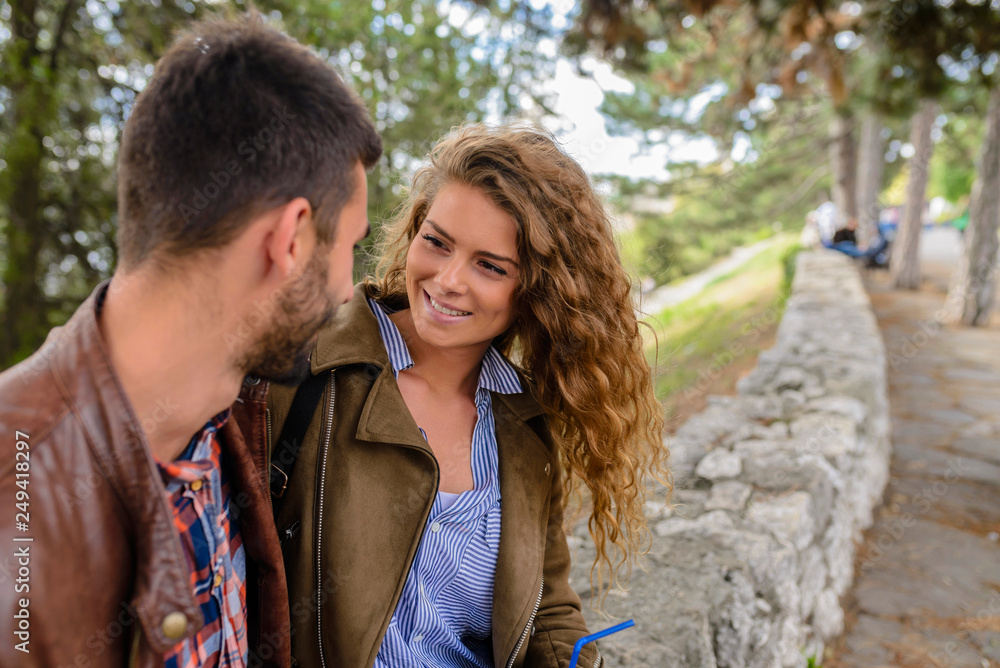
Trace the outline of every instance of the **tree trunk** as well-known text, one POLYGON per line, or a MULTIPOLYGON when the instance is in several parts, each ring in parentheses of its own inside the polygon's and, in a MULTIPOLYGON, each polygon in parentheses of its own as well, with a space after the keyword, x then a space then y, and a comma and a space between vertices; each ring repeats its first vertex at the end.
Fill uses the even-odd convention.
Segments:
POLYGON ((859 145, 857 191, 858 213, 858 222, 857 235, 859 243, 863 248, 869 247, 874 240, 878 238, 878 225, 880 206, 878 199, 882 188, 884 161, 884 139, 882 135, 883 124, 881 115, 876 112, 869 112, 864 115, 861 126, 859 145))
POLYGON ((44 340, 48 327, 41 283, 40 253, 45 232, 40 212, 40 205, 44 128, 50 115, 49 104, 53 82, 37 75, 39 55, 37 43, 38 28, 34 22, 36 4, 35 0, 23 0, 13 4, 11 24, 15 42, 21 49, 9 63, 10 97, 13 124, 10 142, 6 148, 7 170, 0 178, 0 194, 8 203, 10 221, 7 227, 8 258, 3 274, 4 290, 4 315, 0 340, 0 370, 27 356, 44 340))
POLYGON ((995 295, 998 247, 998 228, 1000 224, 1000 86, 991 91, 986 121, 986 132, 979 158, 977 178, 972 192, 969 223, 964 232, 964 251, 952 280, 945 307, 944 321, 982 327, 987 322, 995 295))
POLYGON ((848 112, 837 111, 830 129, 830 158, 833 175, 832 200, 837 209, 838 228, 842 227, 852 218, 857 218, 856 180, 856 149, 853 132, 854 128, 854 117, 848 112))
POLYGON ((929 164, 933 150, 931 132, 937 113, 937 104, 931 100, 923 100, 919 110, 911 120, 910 143, 914 146, 915 152, 909 163, 909 180, 907 185, 904 215, 900 223, 892 248, 890 264, 890 282, 893 287, 899 289, 918 289, 920 282, 919 244, 922 223, 929 164))

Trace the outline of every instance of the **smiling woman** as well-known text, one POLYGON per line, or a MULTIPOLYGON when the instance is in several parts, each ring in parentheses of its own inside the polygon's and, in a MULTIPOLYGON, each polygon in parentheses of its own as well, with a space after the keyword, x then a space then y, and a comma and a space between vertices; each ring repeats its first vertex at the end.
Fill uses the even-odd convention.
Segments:
MULTIPOLYGON (((548 135, 530 128, 462 128, 437 143, 428 166, 417 173, 407 203, 383 230, 377 276, 363 284, 322 335, 312 357, 313 373, 333 371, 320 429, 308 431, 300 457, 316 466, 315 488, 307 474, 291 489, 278 515, 279 528, 311 527, 286 544, 284 556, 292 599, 306 598, 335 573, 337 588, 313 616, 293 611, 293 654, 301 665, 402 666, 567 666, 576 641, 587 634, 578 597, 569 584, 569 552, 563 526, 564 499, 582 481, 592 498, 591 531, 598 549, 597 580, 626 566, 649 539, 642 511, 649 477, 669 486, 660 407, 655 398, 630 297, 630 284, 617 256, 608 217, 586 174, 548 135)), ((270 400, 277 430, 289 412, 292 392, 276 389, 270 400)), ((589 645, 581 665, 600 665, 600 655, 589 645)))

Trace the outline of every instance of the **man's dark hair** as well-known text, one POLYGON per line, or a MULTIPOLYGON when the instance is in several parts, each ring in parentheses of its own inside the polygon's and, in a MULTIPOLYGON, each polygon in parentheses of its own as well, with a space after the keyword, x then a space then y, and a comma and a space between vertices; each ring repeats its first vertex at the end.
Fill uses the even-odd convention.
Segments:
POLYGON ((360 98, 350 89, 332 67, 298 42, 265 24, 257 13, 234 21, 217 19, 197 22, 181 34, 156 65, 154 77, 138 97, 123 134, 118 163, 119 257, 123 265, 134 266, 150 256, 179 257, 192 251, 223 246, 238 235, 250 217, 302 195, 312 204, 319 240, 330 241, 339 213, 356 187, 353 169, 359 160, 366 168, 374 165, 383 151, 380 139, 360 98))

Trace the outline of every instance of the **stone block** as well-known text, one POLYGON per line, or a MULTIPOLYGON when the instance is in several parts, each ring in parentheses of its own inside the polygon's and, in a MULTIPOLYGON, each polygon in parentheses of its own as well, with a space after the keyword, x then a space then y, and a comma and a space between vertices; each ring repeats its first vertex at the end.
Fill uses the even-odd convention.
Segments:
POLYGON ((817 635, 825 641, 829 641, 844 632, 844 615, 837 595, 832 589, 825 589, 817 599, 812 619, 812 625, 817 635))
POLYGON ((829 587, 838 595, 845 593, 853 579, 855 550, 854 543, 854 536, 861 533, 850 520, 850 515, 843 513, 835 513, 823 538, 822 544, 829 582, 829 587))
POLYGON ((742 470, 742 462, 739 455, 723 448, 718 448, 709 452, 698 464, 694 473, 699 477, 711 480, 734 478, 739 475, 742 470))
POLYGON ((752 492, 752 487, 745 483, 733 480, 717 482, 711 489, 709 498, 705 505, 706 510, 717 510, 742 511, 752 492))
POLYGON ((789 615, 783 618, 780 625, 777 653, 782 668, 805 668, 805 658, 802 652, 804 641, 804 635, 803 628, 797 616, 789 615))
POLYGON ((794 390, 798 390, 808 384, 817 384, 815 378, 810 378, 810 374, 801 368, 796 366, 783 366, 776 375, 771 385, 771 389, 778 393, 788 389, 794 390))
POLYGON ((847 454, 854 455, 860 451, 861 440, 858 433, 858 423, 851 418, 835 413, 808 413, 792 421, 790 425, 792 436, 802 442, 802 452, 821 455, 842 466, 850 465, 840 459, 847 454))
POLYGON ((807 403, 804 409, 811 412, 832 413, 845 416, 858 425, 864 424, 869 414, 869 410, 866 404, 855 398, 847 396, 827 396, 815 399, 807 403))
POLYGON ((678 517, 672 517, 655 524, 654 531, 657 536, 663 537, 681 533, 705 534, 732 529, 735 523, 725 511, 717 510, 693 519, 678 517))
POLYGON ((710 494, 709 490, 697 489, 679 489, 675 491, 673 499, 672 516, 693 519, 703 514, 710 494))
POLYGON ((760 492, 751 498, 751 505, 757 501, 765 501, 770 497, 780 497, 785 491, 796 490, 803 491, 812 497, 813 533, 818 534, 823 530, 828 519, 835 497, 844 484, 844 478, 822 457, 810 455, 795 455, 780 452, 754 459, 748 458, 744 460, 744 473, 740 480, 753 484, 760 492))
POLYGON ((802 448, 802 442, 794 440, 782 440, 749 438, 733 444, 733 452, 737 454, 744 460, 762 460, 773 456, 778 453, 794 454, 802 448))
POLYGON ((798 611, 800 604, 800 599, 797 583, 797 575, 799 571, 799 559, 798 554, 790 543, 780 541, 765 531, 754 531, 748 526, 742 526, 737 529, 712 533, 709 537, 712 542, 732 553, 739 561, 747 566, 752 577, 756 590, 780 612, 798 611))
POLYGON ((812 542, 815 536, 816 524, 812 499, 806 491, 796 491, 785 496, 755 497, 747 511, 747 518, 761 525, 777 537, 788 541, 800 552, 806 549, 812 542))
POLYGON ((802 566, 799 584, 801 598, 800 619, 808 619, 812 612, 819 594, 823 591, 827 583, 828 570, 822 550, 817 545, 812 545, 802 554, 802 566))
POLYGON ((741 393, 741 407, 745 415, 749 418, 755 420, 763 420, 767 421, 780 420, 785 417, 785 411, 782 402, 777 396, 771 395, 755 395, 747 393, 741 393))

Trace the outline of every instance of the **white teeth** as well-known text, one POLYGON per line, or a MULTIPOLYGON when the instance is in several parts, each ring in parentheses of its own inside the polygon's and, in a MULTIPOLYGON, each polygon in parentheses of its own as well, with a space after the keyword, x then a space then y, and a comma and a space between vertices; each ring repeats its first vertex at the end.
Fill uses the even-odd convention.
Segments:
POLYGON ((471 315, 471 313, 467 312, 458 311, 447 308, 441 305, 428 295, 428 297, 431 303, 433 308, 437 311, 450 316, 464 316, 471 315))

